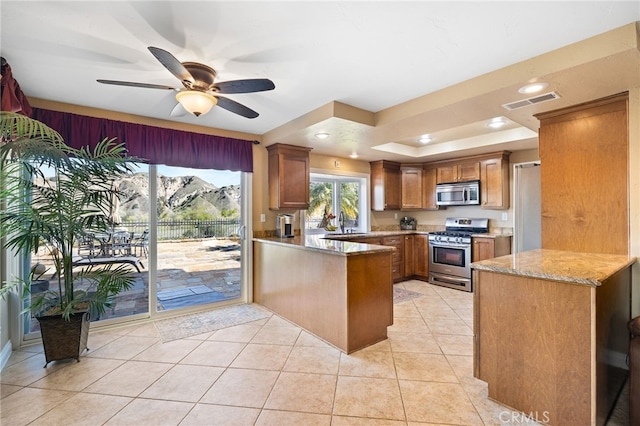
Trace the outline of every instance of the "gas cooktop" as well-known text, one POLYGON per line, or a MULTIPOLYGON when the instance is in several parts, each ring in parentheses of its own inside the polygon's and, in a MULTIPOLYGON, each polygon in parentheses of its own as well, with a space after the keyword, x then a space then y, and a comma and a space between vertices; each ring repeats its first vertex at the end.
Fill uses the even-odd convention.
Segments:
POLYGON ((428 240, 441 242, 460 243, 471 244, 471 234, 486 233, 489 231, 488 223, 488 219, 484 218, 447 218, 445 224, 445 231, 430 232, 428 240))

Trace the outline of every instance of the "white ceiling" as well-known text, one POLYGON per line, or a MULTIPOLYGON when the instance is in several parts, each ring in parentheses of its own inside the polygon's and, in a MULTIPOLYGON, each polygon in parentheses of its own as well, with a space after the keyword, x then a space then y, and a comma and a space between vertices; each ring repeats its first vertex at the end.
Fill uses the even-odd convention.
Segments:
MULTIPOLYGON (((521 68, 503 84, 487 77, 498 70, 639 20, 640 1, 557 2, 545 1, 530 2, 358 1, 291 2, 257 1, 147 1, 1 1, 0 5, 1 25, 0 48, 27 97, 54 101, 258 135, 265 144, 284 142, 314 147, 314 152, 345 156, 356 151, 363 160, 388 159, 407 161, 443 158, 457 151, 534 148, 537 121, 530 116, 541 108, 511 114, 499 105, 527 97, 517 93, 517 87, 530 81, 553 77, 549 90, 557 90, 563 99, 547 103, 547 110, 587 100, 582 88, 571 85, 573 66, 561 71, 547 66, 547 75, 535 75, 535 66, 521 68), (228 96, 260 113, 260 117, 250 120, 217 107, 203 117, 170 117, 176 95, 170 91, 101 85, 95 79, 121 80, 179 86, 180 82, 150 54, 146 46, 165 48, 181 61, 203 62, 218 71, 218 81, 252 78, 269 78, 276 84, 274 91, 228 96), (511 121, 508 130, 488 131, 485 121, 501 114, 511 121), (460 95, 465 83, 481 76, 493 86, 460 95), (415 137, 427 132, 437 137, 428 147, 416 144, 415 137), (313 135, 321 130, 332 133, 328 141, 318 141, 313 135), (347 113, 336 111, 346 104, 347 113), (451 94, 450 104, 441 100, 451 94), (365 118, 355 120, 353 112, 365 118)), ((605 96, 638 82, 632 69, 630 81, 601 81, 590 95, 605 96)))

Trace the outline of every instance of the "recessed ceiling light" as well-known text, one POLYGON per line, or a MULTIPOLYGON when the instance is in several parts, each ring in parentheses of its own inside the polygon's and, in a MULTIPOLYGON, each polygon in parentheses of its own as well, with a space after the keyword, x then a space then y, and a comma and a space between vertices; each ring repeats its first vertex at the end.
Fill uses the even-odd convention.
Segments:
POLYGON ((521 87, 518 91, 523 94, 530 94, 539 92, 548 87, 548 84, 543 82, 537 82, 539 83, 534 83, 521 87))
POLYGON ((506 120, 504 118, 500 117, 495 117, 497 118, 493 118, 487 125, 487 126, 492 128, 495 129, 499 128, 507 124, 506 120))
POLYGON ((315 137, 322 140, 327 139, 330 135, 331 134, 324 132, 320 132, 322 133, 317 133, 316 132, 315 137))
POLYGON ((350 158, 354 158, 352 159, 358 158, 358 154, 356 153, 352 153, 350 156, 350 158))
POLYGON ((418 143, 419 142, 423 144, 426 144, 432 141, 432 138, 427 134, 423 135, 418 139, 418 143))

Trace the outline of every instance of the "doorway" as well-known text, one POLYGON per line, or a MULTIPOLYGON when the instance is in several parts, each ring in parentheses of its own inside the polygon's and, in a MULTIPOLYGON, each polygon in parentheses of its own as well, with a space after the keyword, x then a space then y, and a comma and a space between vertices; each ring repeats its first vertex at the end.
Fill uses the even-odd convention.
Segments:
POLYGON ((541 164, 539 160, 532 162, 514 164, 514 253, 541 248, 541 187, 540 176, 541 164))
MULTIPOLYGON (((137 268, 132 270, 136 280, 133 288, 116 296, 113 305, 91 325, 99 327, 121 322, 203 309, 207 307, 248 301, 250 277, 250 254, 246 242, 246 235, 251 232, 250 222, 251 173, 193 169, 155 165, 139 164, 137 172, 119 184, 122 194, 118 201, 118 211, 114 213, 114 231, 128 235, 127 248, 122 252, 141 260, 137 268)), ((26 314, 23 318, 23 340, 39 338, 38 321, 32 316, 26 314)), ((44 256, 34 255, 25 256, 25 266, 44 261, 44 256)), ((78 246, 78 255, 89 256, 89 249, 78 246)), ((91 255, 100 255, 98 249, 91 255)))

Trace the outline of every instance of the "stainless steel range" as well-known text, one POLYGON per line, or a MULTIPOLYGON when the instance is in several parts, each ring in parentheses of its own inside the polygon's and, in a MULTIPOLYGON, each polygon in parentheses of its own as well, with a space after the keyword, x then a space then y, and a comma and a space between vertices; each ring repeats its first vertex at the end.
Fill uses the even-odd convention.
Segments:
POLYGON ((472 257, 472 234, 488 233, 488 218, 447 218, 445 224, 445 231, 429 233, 429 283, 471 292, 472 288, 471 271, 470 265, 472 257))

